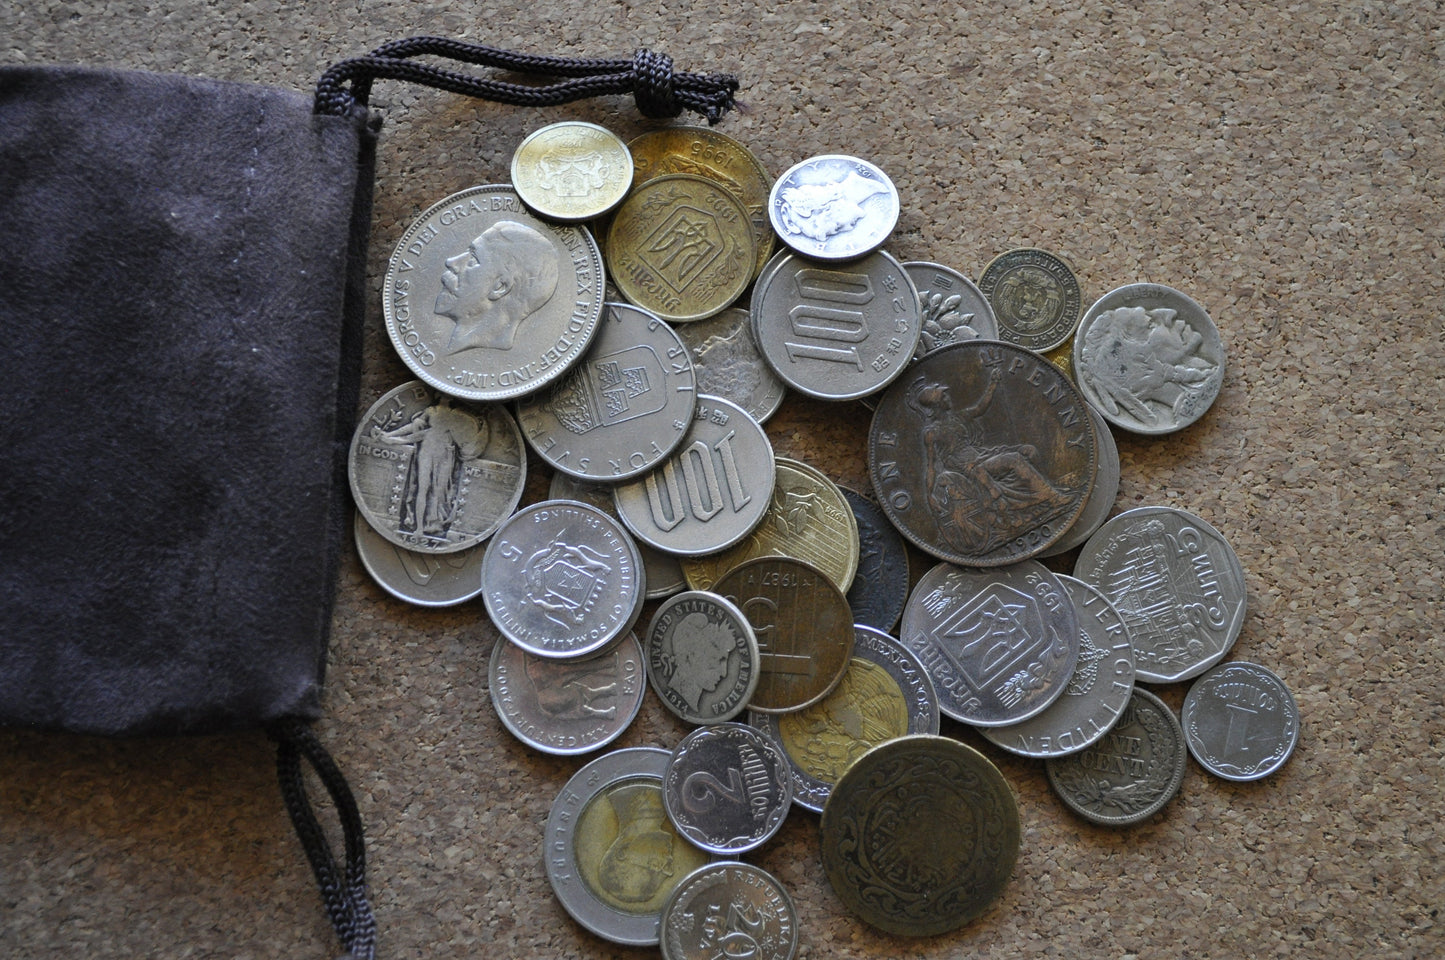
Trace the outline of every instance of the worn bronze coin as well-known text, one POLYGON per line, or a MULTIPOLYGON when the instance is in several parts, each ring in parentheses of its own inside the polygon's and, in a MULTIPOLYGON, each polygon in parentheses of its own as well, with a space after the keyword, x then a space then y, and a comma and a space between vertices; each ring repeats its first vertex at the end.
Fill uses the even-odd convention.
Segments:
POLYGON ((998 334, 1001 339, 1040 352, 1050 351, 1069 341, 1078 325, 1081 313, 1081 293, 1077 278, 1066 262, 1054 254, 1034 248, 1019 248, 1000 254, 985 267, 978 284, 993 308, 998 324, 998 334))

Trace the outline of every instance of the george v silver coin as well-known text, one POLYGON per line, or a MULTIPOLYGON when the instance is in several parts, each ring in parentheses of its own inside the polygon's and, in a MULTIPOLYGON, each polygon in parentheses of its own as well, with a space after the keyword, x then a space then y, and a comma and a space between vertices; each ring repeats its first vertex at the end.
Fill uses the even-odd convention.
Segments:
MULTIPOLYGON (((685 589, 687 585, 684 573, 677 557, 663 552, 645 543, 636 542, 642 560, 647 587, 646 598, 652 600, 664 598, 685 589)), ((620 521, 616 511, 612 484, 582 480, 560 472, 554 472, 549 486, 548 499, 576 500, 597 507, 620 521)))
POLYGON ((699 591, 688 591, 672 596, 659 605, 646 632, 646 657, 649 681, 664 705, 684 720, 696 724, 720 723, 736 717, 745 709, 758 685, 761 666, 759 643, 748 619, 733 603, 716 594, 699 591))
POLYGON ((921 333, 915 356, 920 356, 946 345, 967 340, 999 338, 998 324, 992 308, 984 294, 971 280, 952 268, 930 261, 910 261, 902 264, 918 292, 921 318, 921 333))
POLYGON ((1181 724, 1189 751, 1206 771, 1232 781, 1253 781, 1270 775, 1283 767, 1298 743, 1301 722, 1297 704, 1282 680, 1269 669, 1243 660, 1217 665, 1192 683, 1183 703, 1181 724))
POLYGON ((691 352, 698 392, 726 398, 738 404, 760 423, 765 423, 779 408, 786 395, 786 388, 762 359, 752 330, 749 310, 734 306, 708 319, 680 325, 674 330, 691 352))
POLYGON ((1001 339, 1040 353, 1050 351, 1068 342, 1078 326, 1081 312, 1081 293, 1077 279, 1067 263, 1054 254, 1036 248, 1019 248, 1000 254, 987 265, 980 276, 978 285, 993 308, 1001 339))
POLYGON ((821 155, 804 160, 785 171, 775 182, 769 195, 769 216, 775 232, 788 247, 809 258, 826 261, 843 261, 861 258, 883 246, 897 224, 901 205, 897 189, 880 167, 859 158, 842 155, 821 155))
POLYGON ((703 726, 690 733, 674 748, 663 781, 664 804, 671 822, 684 837, 700 848, 718 855, 734 856, 764 845, 781 828, 791 804, 793 783, 785 758, 769 739, 753 727, 740 723, 723 723, 703 726))
POLYGON ((722 861, 699 868, 680 882, 662 911, 660 947, 664 960, 792 960, 798 949, 799 924, 792 898, 776 878, 759 867, 740 862, 722 861))
POLYGON ((873 500, 850 488, 838 486, 854 516, 858 531, 859 555, 856 573, 846 595, 856 623, 889 632, 897 625, 909 593, 910 575, 907 550, 904 541, 878 505, 873 500))
POLYGON ((353 533, 359 558, 372 579, 389 594, 401 600, 424 607, 444 607, 459 604, 476 597, 482 592, 481 567, 484 547, 480 545, 456 552, 442 554, 411 551, 383 538, 358 511, 354 516, 353 533))

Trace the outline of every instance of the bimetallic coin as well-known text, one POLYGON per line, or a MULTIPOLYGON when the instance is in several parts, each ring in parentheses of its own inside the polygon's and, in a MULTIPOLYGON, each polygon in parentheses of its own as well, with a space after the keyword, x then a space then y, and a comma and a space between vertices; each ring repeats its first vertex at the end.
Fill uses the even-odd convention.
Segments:
POLYGON ((1088 309, 1074 337, 1074 366, 1080 390, 1108 421, 1132 433, 1158 435, 1184 429, 1202 416, 1218 396, 1223 379, 1226 358, 1218 329, 1203 307, 1178 290, 1158 284, 1142 283, 1120 287, 1104 295, 1088 309))
POLYGON ((786 395, 786 387, 773 373, 759 354, 751 326, 750 313, 745 309, 734 306, 708 319, 678 325, 675 331, 691 353, 698 392, 727 398, 744 409, 762 424, 777 411, 786 395))
POLYGON ((998 324, 988 300, 973 282, 959 272, 941 264, 925 261, 913 261, 902 263, 918 293, 921 311, 921 333, 915 356, 920 356, 951 343, 977 339, 998 339, 998 324))
POLYGON ((793 776, 793 803, 820 813, 834 785, 852 763, 875 745, 910 734, 938 734, 941 720, 934 689, 921 662, 891 635, 855 624, 855 647, 848 669, 839 685, 825 699, 800 711, 779 715, 750 711, 747 721, 771 738, 787 758, 793 776))
POLYGON ((481 563, 485 548, 481 545, 452 553, 425 553, 405 549, 385 539, 357 512, 354 517, 353 530, 357 551, 363 565, 376 583, 395 598, 424 607, 443 607, 459 604, 475 597, 482 592, 481 563))
POLYGON ((847 487, 839 487, 853 513, 858 527, 859 549, 858 570, 846 595, 856 624, 865 625, 886 632, 892 631, 901 616, 909 592, 910 576, 907 549, 901 537, 881 509, 873 500, 847 487))
POLYGON ((793 250, 812 259, 837 262, 860 258, 882 247, 897 224, 901 206, 897 188, 880 168, 860 158, 838 155, 822 155, 805 160, 788 169, 773 185, 769 198, 769 217, 779 238, 793 250))
POLYGON ((535 657, 511 642, 496 642, 489 663, 489 686, 492 703, 504 726, 521 742, 541 751, 558 755, 577 755, 595 750, 617 739, 637 716, 646 690, 642 645, 631 631, 595 655, 579 659, 560 660, 535 657))
POLYGON ((733 603, 715 594, 690 590, 673 596, 658 606, 646 633, 646 655, 649 681, 664 705, 687 722, 710 725, 734 718, 745 709, 758 684, 761 665, 757 636, 747 618, 733 603))
POLYGON ((1040 553, 1040 558, 1057 556, 1081 546, 1107 519, 1117 498, 1121 477, 1121 466, 1117 444, 1107 423, 1094 407, 1087 405, 1099 442, 1099 452, 1094 485, 1078 518, 1054 544, 1040 553))
POLYGON ((954 930, 983 914, 1004 890, 1016 864, 1020 841, 1018 809, 1010 787, 996 767, 977 751, 949 737, 915 735, 889 741, 862 755, 837 782, 821 814, 820 837, 824 870, 832 888, 847 907, 875 928, 901 936, 932 936, 954 930))
POLYGON ((681 444, 696 408, 695 378, 689 351, 667 323, 646 311, 627 304, 609 303, 590 347, 571 372, 547 389, 518 401, 517 414, 521 429, 534 451, 553 468, 581 479, 620 482, 651 470, 681 444))
POLYGON ((1152 683, 1170 683, 1195 677, 1223 659, 1236 640, 1244 621, 1246 600, 1244 573, 1235 552, 1214 527, 1195 515, 1175 508, 1152 506, 1127 510, 1106 522, 1084 545, 1075 563, 1074 576, 1099 589, 1119 611, 1128 628, 1134 648, 1138 679, 1152 683))
POLYGON ((662 778, 671 755, 668 751, 647 747, 614 750, 589 762, 572 776, 552 804, 545 826, 543 853, 547 876, 562 906, 581 925, 598 936, 623 945, 650 946, 659 944, 661 912, 678 883, 709 860, 708 855, 679 836, 667 817, 662 796, 662 778))
POLYGON ((627 146, 616 134, 601 126, 580 121, 564 121, 545 126, 529 134, 514 152, 511 163, 511 182, 523 201, 539 215, 553 220, 578 222, 602 216, 621 203, 633 181, 633 161, 627 146))
POLYGON ((792 802, 792 782, 784 755, 760 731, 742 723, 723 723, 697 728, 674 748, 664 776, 663 792, 666 811, 675 828, 694 845, 717 855, 735 855, 759 847, 780 830, 792 802))
MULTIPOLYGON (((637 542, 646 580, 646 599, 652 600, 664 598, 685 589, 687 584, 677 557, 663 552, 645 543, 637 542)), ((555 471, 549 486, 548 499, 574 500, 589 504, 618 519, 611 485, 583 480, 555 471)))
POLYGON ((383 286, 382 305, 388 334, 404 362, 422 381, 446 393, 471 400, 508 400, 536 390, 562 375, 585 351, 596 329, 602 308, 603 268, 598 248, 584 228, 545 223, 526 210, 511 186, 485 184, 453 195, 428 208, 403 234, 389 262, 383 286))
POLYGON ((744 562, 719 580, 713 589, 740 608, 754 628, 761 656, 761 671, 758 686, 748 706, 763 712, 785 712, 801 709, 822 699, 837 686, 847 668, 854 644, 852 617, 843 593, 820 571, 805 562, 783 557, 764 557, 744 562))
POLYGON ((1062 537, 1082 512, 1097 478, 1098 440, 1093 420, 1076 388, 1053 366, 1031 351, 1001 341, 970 341, 941 348, 920 359, 880 399, 871 424, 868 449, 870 476, 881 506, 907 540, 936 557, 962 565, 982 567, 1004 565, 1038 555, 1062 537))
POLYGON ((640 612, 645 590, 640 558, 631 538, 616 520, 594 507, 575 501, 543 501, 516 511, 491 540, 483 560, 484 599, 488 613, 502 635, 531 654, 547 658, 582 657, 595 652, 632 627, 640 612))
POLYGON ((1104 737, 1083 751, 1044 761, 1049 784, 1068 808, 1094 823, 1111 826, 1124 826, 1142 822, 1161 810, 1179 792, 1186 766, 1186 750, 1182 728, 1167 704, 1146 690, 1136 687, 1122 716, 1104 737))
POLYGON ((1080 319, 1081 297, 1078 281, 1070 267, 1056 255, 1039 249, 1021 248, 1000 254, 985 267, 977 283, 994 310, 1000 339, 1042 353, 1066 343, 1073 335, 1080 319))
POLYGON ((799 939, 796 911, 790 895, 772 875, 758 867, 738 862, 719 862, 701 867, 678 884, 662 913, 661 950, 664 960, 793 960, 799 939))
POLYGON ((706 318, 730 306, 751 282, 756 263, 756 247, 747 213, 741 201, 715 182, 691 175, 675 174, 654 178, 638 185, 615 213, 609 229, 606 246, 609 270, 614 283, 628 300, 674 323, 706 318))
POLYGON ((357 510, 382 537, 398 546, 417 553, 440 554, 459 552, 485 542, 507 518, 520 500, 525 481, 526 459, 520 433, 511 414, 500 405, 459 403, 415 380, 387 392, 368 409, 356 428, 350 448, 349 482, 357 510))
POLYGON ((962 722, 981 727, 998 727, 1019 723, 1042 712, 1063 694, 1075 667, 1079 651, 1079 621, 1073 604, 1058 578, 1038 561, 1025 561, 1011 566, 987 569, 963 568, 942 562, 923 576, 911 595, 903 615, 900 641, 922 661, 937 691, 942 712, 962 722))
POLYGON ((1195 680, 1184 699, 1181 722, 1189 752, 1209 773, 1235 782, 1257 780, 1276 772, 1288 759, 1298 742, 1300 722, 1297 704, 1282 680, 1267 668, 1248 662, 1236 661, 1218 665, 1195 680))

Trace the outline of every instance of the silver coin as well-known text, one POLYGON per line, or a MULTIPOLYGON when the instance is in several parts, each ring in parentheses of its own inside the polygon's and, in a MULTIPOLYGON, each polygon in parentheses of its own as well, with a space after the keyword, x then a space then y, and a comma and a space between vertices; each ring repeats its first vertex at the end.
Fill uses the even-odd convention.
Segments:
POLYGON ((1234 551, 1215 528, 1197 516, 1177 508, 1150 506, 1125 511, 1106 522, 1084 545, 1076 562, 1073 575, 1099 589, 1118 609, 1129 630, 1134 649, 1138 679, 1152 683, 1170 683, 1194 677, 1221 661, 1235 642, 1245 617, 1246 594, 1243 570, 1234 551))
POLYGON ((730 720, 744 711, 758 684, 761 664, 758 640, 746 616, 733 603, 715 594, 699 591, 688 591, 672 596, 659 605, 646 632, 646 657, 649 681, 657 695, 670 710, 689 723, 710 724, 730 720))
POLYGON ((775 479, 775 460, 771 444, 761 426, 739 406, 722 398, 700 395, 691 427, 680 449, 649 474, 614 487, 614 498, 619 516, 640 541, 679 556, 696 556, 721 551, 743 539, 763 520, 771 501, 775 479))
MULTIPOLYGON (((667 597, 686 588, 686 579, 678 558, 639 541, 637 546, 641 557, 647 586, 645 598, 652 600, 667 597)), ((576 500, 598 508, 618 519, 611 485, 583 480, 555 471, 549 487, 548 498, 576 500)))
POLYGON ((999 339, 998 324, 991 306, 981 290, 963 274, 944 265, 927 261, 911 261, 902 264, 918 292, 921 315, 921 333, 915 357, 952 343, 976 339, 999 339))
POLYGON ((674 748, 663 779, 664 806, 672 823, 685 838, 703 850, 722 855, 736 855, 760 847, 780 830, 791 804, 793 782, 784 756, 765 735, 744 723, 723 723, 700 727, 689 734, 674 748))
POLYGON ((475 547, 489 538, 518 505, 525 482, 526 460, 521 434, 511 414, 500 405, 460 403, 413 380, 386 393, 369 408, 354 431, 349 458, 349 483, 358 511, 382 537, 398 546, 420 553, 453 553, 475 547))
POLYGON ((681 443, 696 407, 695 379, 690 353, 669 324, 647 311, 624 303, 608 303, 591 346, 570 372, 547 389, 519 400, 516 413, 524 436, 537 455, 555 469, 582 479, 617 483, 651 470, 681 443))
POLYGON ((758 867, 738 862, 717 862, 700 868, 680 882, 662 912, 660 947, 664 960, 792 960, 796 953, 799 939, 799 924, 792 898, 775 877, 758 867))
POLYGON ((986 266, 979 279, 978 285, 994 310, 1001 339, 1040 353, 1052 350, 1069 341, 1078 326, 1081 309, 1081 293, 1077 279, 1067 263, 1053 253, 1033 248, 1019 248, 1000 254, 986 266))
POLYGON ((852 510, 857 525, 860 551, 856 573, 846 595, 856 623, 889 633, 897 624, 907 599, 910 581, 907 549, 903 540, 876 502, 854 490, 840 486, 840 490, 852 510))
POLYGON ((756 285, 752 301, 753 332, 762 357, 778 378, 794 390, 820 399, 841 400, 856 399, 877 392, 898 377, 916 351, 921 328, 918 294, 900 262, 881 250, 853 263, 838 265, 821 264, 796 256, 785 257, 756 285))
POLYGON ((1131 641, 1121 617, 1101 593, 1076 578, 1059 575, 1081 624, 1078 661, 1062 695, 1045 710, 1025 722, 1004 727, 980 728, 980 733, 996 745, 1022 756, 1041 758, 1066 755, 1084 749, 1101 739, 1122 715, 1134 688, 1135 672, 1131 641))
POLYGON ((786 387, 773 373, 760 356, 752 330, 749 310, 734 306, 711 318, 677 326, 674 330, 691 352, 698 392, 726 398, 738 404, 760 423, 765 423, 779 408, 786 395, 786 387))
POLYGON ((1194 681, 1183 702, 1181 722, 1190 753, 1210 773, 1232 781, 1250 781, 1264 778, 1281 768, 1293 752, 1300 736, 1300 719, 1297 704, 1282 680, 1267 668, 1248 662, 1238 661, 1217 665, 1194 681))
POLYGON ((512 642, 496 642, 489 663, 489 688, 492 702, 501 722, 518 740, 538 750, 555 755, 577 755, 595 750, 617 739, 635 719, 646 693, 645 672, 641 643, 630 631, 596 654, 582 659, 557 660, 533 656, 512 642))
POLYGON ((821 155, 800 162, 783 173, 773 185, 769 199, 769 218, 777 235, 788 247, 815 260, 842 261, 863 257, 882 246, 897 224, 901 205, 897 189, 882 169, 862 159, 841 155, 821 155))
POLYGON ((919 657, 934 684, 942 712, 962 722, 981 727, 1014 725, 1037 715, 1063 694, 1079 654, 1079 624, 1075 609, 1058 577, 1036 561, 1026 561, 1009 566, 985 569, 965 568, 942 562, 925 574, 911 595, 902 617, 901 642, 919 657))
POLYGON ((839 686, 818 703, 796 712, 783 714, 749 711, 747 722, 767 735, 787 757, 793 780, 793 803, 806 809, 821 813, 833 786, 851 763, 875 745, 909 734, 939 734, 940 714, 936 692, 921 661, 888 633, 855 624, 855 643, 849 665, 839 686))
POLYGON ((1044 760, 1048 782, 1066 806, 1092 822, 1112 826, 1134 825, 1154 815, 1178 794, 1185 772, 1187 751, 1181 726, 1168 705, 1147 690, 1136 687, 1122 716, 1102 739, 1084 750, 1063 757, 1044 760))
POLYGON ((542 501, 515 512, 492 539, 483 560, 484 599, 488 613, 502 635, 533 655, 549 658, 581 657, 596 652, 633 626, 640 612, 645 592, 640 557, 632 539, 616 520, 597 508, 575 501, 542 501))
POLYGON ((1061 555, 1082 545, 1103 524, 1114 507, 1121 479, 1121 465, 1116 441, 1107 423, 1094 407, 1086 405, 1094 424, 1099 443, 1094 484, 1079 516, 1054 545, 1041 552, 1038 557, 1043 558, 1061 555))
POLYGON ((1073 360, 1078 386, 1109 422, 1133 433, 1155 435, 1178 431, 1198 420, 1218 397, 1225 370, 1225 354, 1218 329, 1204 308, 1182 292, 1160 284, 1140 283, 1116 288, 1097 300, 1085 314, 1074 337, 1073 360))
POLYGON ((482 590, 481 563, 485 548, 481 545, 452 553, 425 553, 405 549, 383 538, 359 512, 354 515, 353 532, 357 551, 363 565, 374 581, 394 597, 423 607, 442 607, 460 604, 477 596, 482 590))
POLYGON ((546 223, 529 213, 510 185, 483 185, 451 195, 426 210, 406 229, 388 263, 381 302, 387 331, 401 358, 420 379, 441 391, 470 400, 504 400, 530 393, 562 375, 584 352, 596 330, 603 303, 604 268, 596 243, 584 228, 546 223))
POLYGON ((695 870, 709 862, 710 856, 680 837, 667 818, 662 796, 662 778, 671 754, 659 748, 640 747, 610 751, 583 766, 568 781, 551 806, 545 827, 543 853, 546 875, 561 905, 582 927, 612 942, 636 946, 658 945, 662 909, 677 885, 695 870))

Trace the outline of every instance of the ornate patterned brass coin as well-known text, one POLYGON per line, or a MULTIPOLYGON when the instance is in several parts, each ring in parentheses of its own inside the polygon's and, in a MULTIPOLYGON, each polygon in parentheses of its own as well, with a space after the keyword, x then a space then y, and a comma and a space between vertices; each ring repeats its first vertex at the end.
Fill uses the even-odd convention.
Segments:
POLYGON ((698 847, 718 855, 736 855, 761 846, 781 828, 791 804, 793 783, 784 755, 757 729, 742 723, 720 723, 701 727, 686 736, 674 749, 664 776, 664 802, 669 818, 681 834, 698 847))
POLYGON ((1285 764, 1299 740, 1300 717, 1295 700, 1279 677, 1262 666, 1240 660, 1216 666, 1193 682, 1183 704, 1181 723, 1189 751, 1206 771, 1225 779, 1237 781, 1258 780, 1275 772, 1285 764))
POLYGON ((578 222, 602 216, 621 203, 633 181, 633 161, 627 146, 616 134, 601 126, 580 121, 564 121, 545 126, 528 135, 516 149, 511 162, 511 182, 523 201, 540 216, 559 221, 578 222))
POLYGON ((982 915, 1003 892, 1017 861, 1020 839, 1018 812, 1012 791, 996 767, 977 751, 951 738, 917 735, 891 740, 865 753, 841 776, 824 807, 819 828, 824 867, 831 886, 848 908, 877 929, 901 936, 932 936, 951 931, 982 915))
POLYGON ((759 682, 761 660, 757 637, 745 615, 731 601, 712 593, 686 590, 660 603, 646 632, 646 654, 649 681, 664 705, 685 721, 698 724, 720 723, 736 717, 745 709, 759 682))
POLYGON ((707 318, 730 306, 750 283, 756 264, 756 246, 746 208, 733 194, 709 179, 676 173, 639 183, 613 216, 606 243, 607 261, 613 282, 630 301, 669 321, 680 322, 707 318))
POLYGON ((359 512, 382 537, 398 546, 417 553, 440 554, 459 552, 483 543, 504 522, 519 502, 525 482, 526 457, 519 430, 511 414, 502 405, 458 403, 415 380, 388 391, 370 407, 358 424, 350 447, 349 476, 351 491, 359 512))
POLYGON ((779 238, 793 250, 812 259, 837 262, 861 258, 883 246, 897 223, 901 205, 897 189, 882 169, 862 159, 840 155, 822 155, 805 160, 788 169, 773 185, 769 198, 769 217, 779 238))
POLYGON ((382 537, 358 511, 354 516, 353 533, 358 555, 363 565, 376 583, 394 597, 420 606, 431 607, 452 606, 473 598, 482 592, 481 568, 484 546, 480 545, 456 552, 443 554, 418 552, 402 548, 382 537))
POLYGON ((454 194, 429 208, 404 232, 388 264, 381 301, 388 334, 404 362, 420 379, 441 391, 470 400, 509 400, 533 391, 562 375, 585 351, 596 329, 603 303, 603 268, 598 248, 584 228, 545 223, 527 211, 511 186, 485 185, 454 194))
POLYGON ((1078 282, 1072 270, 1062 259, 1046 251, 1030 248, 1019 248, 999 255, 985 267, 978 284, 993 308, 1001 339, 1040 353, 1052 350, 1064 344, 1072 337, 1079 322, 1081 310, 1081 296, 1078 282))
POLYGON ((1085 508, 1097 476, 1098 440, 1093 420, 1079 392, 1058 369, 1029 350, 998 341, 971 341, 941 348, 920 359, 881 397, 870 428, 868 451, 870 476, 881 506, 906 539, 940 559, 967 566, 999 566, 1036 556, 1064 535, 1085 508))
MULTIPOLYGON (((646 598, 652 600, 664 598, 685 589, 687 584, 677 557, 663 552, 643 542, 636 542, 647 581, 646 598)), ((613 496, 613 487, 608 484, 581 480, 560 472, 554 472, 548 491, 548 499, 576 500, 593 506, 619 520, 613 496)))
POLYGON ((739 405, 760 423, 765 423, 779 408, 786 395, 786 388, 762 359, 753 334, 748 310, 734 306, 708 319, 677 325, 675 332, 691 352, 698 392, 724 397, 739 405))
POLYGON ((745 863, 724 861, 701 867, 678 884, 662 913, 661 949, 664 960, 791 960, 798 947, 798 924, 793 901, 777 879, 760 868, 745 863))
POLYGON ((907 550, 903 540, 876 502, 852 489, 840 486, 840 490, 852 511, 858 527, 859 543, 858 570, 846 595, 856 624, 871 626, 886 633, 893 630, 901 615, 909 592, 910 576, 907 550))
POLYGON ((999 339, 998 324, 988 300, 974 283, 957 271, 943 265, 926 261, 913 261, 902 264, 918 292, 921 311, 921 331, 916 357, 952 343, 978 339, 999 339))

